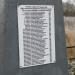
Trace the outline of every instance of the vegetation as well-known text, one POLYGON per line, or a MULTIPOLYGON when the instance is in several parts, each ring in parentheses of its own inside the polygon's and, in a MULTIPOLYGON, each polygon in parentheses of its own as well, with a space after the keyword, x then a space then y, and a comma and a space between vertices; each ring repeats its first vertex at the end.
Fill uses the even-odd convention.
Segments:
POLYGON ((69 75, 75 75, 75 46, 74 48, 75 44, 75 17, 64 17, 65 30, 66 44, 67 50, 67 54, 68 58, 67 56, 68 60, 68 67, 69 75), (70 47, 71 47, 71 48, 70 49, 70 47))
POLYGON ((69 3, 71 2, 66 2, 68 3, 63 3, 64 15, 67 16, 75 16, 75 5, 71 4, 69 3))

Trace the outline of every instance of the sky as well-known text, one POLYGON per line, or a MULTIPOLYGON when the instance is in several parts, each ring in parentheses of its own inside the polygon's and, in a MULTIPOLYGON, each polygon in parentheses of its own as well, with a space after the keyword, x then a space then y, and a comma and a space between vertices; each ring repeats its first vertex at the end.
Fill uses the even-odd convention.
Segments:
POLYGON ((62 0, 63 2, 67 2, 67 0, 62 0))
POLYGON ((64 2, 70 1, 72 4, 75 4, 75 0, 61 0, 64 2))

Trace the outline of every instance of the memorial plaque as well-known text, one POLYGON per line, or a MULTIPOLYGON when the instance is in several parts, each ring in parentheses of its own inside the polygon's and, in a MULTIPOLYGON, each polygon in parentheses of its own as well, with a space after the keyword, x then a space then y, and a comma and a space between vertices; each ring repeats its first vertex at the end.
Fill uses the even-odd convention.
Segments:
POLYGON ((55 61, 55 29, 54 14, 54 6, 52 5, 19 5, 18 8, 18 23, 19 39, 19 51, 20 63, 20 67, 27 67, 46 64, 52 63, 55 63, 56 59, 55 61))

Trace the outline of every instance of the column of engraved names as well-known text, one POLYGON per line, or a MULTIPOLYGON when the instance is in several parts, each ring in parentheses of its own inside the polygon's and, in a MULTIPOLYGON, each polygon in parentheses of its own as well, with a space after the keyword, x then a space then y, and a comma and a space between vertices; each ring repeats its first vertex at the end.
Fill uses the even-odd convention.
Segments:
POLYGON ((48 55, 49 54, 46 55, 45 51, 49 48, 45 46, 47 45, 45 44, 47 44, 46 41, 47 39, 48 41, 48 37, 46 37, 46 34, 48 33, 45 32, 46 28, 49 28, 47 27, 48 23, 47 24, 48 17, 45 17, 49 14, 46 15, 46 12, 48 11, 35 11, 33 12, 32 10, 31 15, 31 29, 30 27, 31 31, 31 44, 32 58, 32 65, 34 65, 38 64, 36 65, 40 64, 44 64, 45 60, 44 57, 48 55))
POLYGON ((23 14, 25 15, 24 22, 25 28, 24 26, 23 33, 23 39, 24 51, 24 66, 30 66, 31 64, 31 32, 30 28, 31 24, 30 25, 31 16, 30 12, 27 11, 23 14))
POLYGON ((45 63, 44 62, 44 60, 43 60, 45 52, 44 53, 45 45, 45 40, 42 39, 43 35, 44 36, 43 32, 43 28, 42 28, 44 23, 44 19, 43 19, 45 12, 43 11, 33 11, 31 14, 31 43, 32 57, 32 65, 36 65, 37 63, 37 65, 45 63))

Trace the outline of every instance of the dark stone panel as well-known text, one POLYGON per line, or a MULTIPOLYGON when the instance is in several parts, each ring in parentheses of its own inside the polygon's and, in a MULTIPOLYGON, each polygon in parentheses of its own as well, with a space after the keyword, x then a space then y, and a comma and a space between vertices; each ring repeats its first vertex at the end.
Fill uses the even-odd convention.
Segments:
POLYGON ((68 75, 67 66, 66 50, 65 41, 64 26, 63 17, 62 2, 61 0, 6 0, 6 46, 4 64, 4 75, 68 75), (21 4, 25 4, 36 5, 54 5, 55 7, 55 11, 54 9, 55 13, 55 36, 56 52, 56 63, 52 64, 50 64, 38 66, 26 68, 19 68, 19 55, 18 40, 18 28, 17 13, 17 6, 21 4))
POLYGON ((0 75, 3 75, 3 70, 4 60, 4 56, 5 44, 5 0, 0 0, 0 75))

